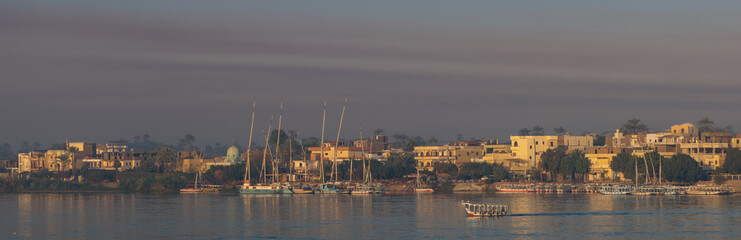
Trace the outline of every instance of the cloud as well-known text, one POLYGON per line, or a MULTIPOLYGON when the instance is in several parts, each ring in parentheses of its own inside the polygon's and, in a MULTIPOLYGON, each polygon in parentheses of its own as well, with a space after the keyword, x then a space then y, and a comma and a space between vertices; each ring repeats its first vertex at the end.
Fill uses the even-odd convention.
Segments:
MULTIPOLYGON (((307 135, 318 135, 322 97, 329 97, 332 114, 338 115, 344 94, 350 94, 348 126, 362 124, 371 128, 379 127, 394 132, 453 139, 455 135, 504 137, 520 128, 538 124, 547 127, 563 126, 575 132, 608 130, 633 117, 645 118, 652 126, 666 126, 707 116, 723 117, 716 122, 732 124, 740 115, 731 111, 740 100, 737 63, 741 54, 735 46, 741 38, 739 31, 715 22, 736 19, 729 15, 705 19, 682 28, 687 17, 595 7, 597 13, 575 17, 550 14, 536 17, 554 21, 540 23, 515 14, 479 15, 459 21, 438 21, 426 15, 427 22, 391 15, 386 21, 365 16, 318 16, 317 10, 295 10, 301 14, 267 14, 253 8, 240 13, 215 14, 213 9, 194 12, 199 14, 95 8, 91 11, 35 5, 6 4, 0 10, 0 78, 0 106, 7 111, 6 125, 12 126, 0 140, 37 139, 47 142, 69 137, 102 140, 121 138, 132 132, 148 132, 169 141, 190 132, 209 142, 245 136, 249 101, 257 96, 262 125, 267 124, 266 116, 276 111, 280 96, 286 96, 288 126, 301 129, 307 135), (634 15, 634 22, 627 21, 623 14, 634 15), (577 21, 590 16, 589 24, 577 21), (667 19, 678 19, 679 24, 671 24, 667 19), (701 29, 692 26, 714 26, 701 29)), ((348 130, 345 137, 355 137, 355 131, 348 130)))

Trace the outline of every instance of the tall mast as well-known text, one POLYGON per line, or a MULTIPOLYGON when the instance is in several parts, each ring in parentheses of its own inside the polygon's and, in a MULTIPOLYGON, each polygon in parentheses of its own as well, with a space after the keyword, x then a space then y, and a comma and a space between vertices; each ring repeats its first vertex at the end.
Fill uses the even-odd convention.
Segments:
POLYGON ((288 180, 289 184, 291 182, 291 178, 293 175, 293 169, 292 150, 292 133, 289 129, 289 136, 288 134, 289 140, 288 138, 289 144, 289 165, 288 180))
MULTIPOLYGON (((360 124, 360 133, 361 157, 363 158, 361 158, 363 166, 363 174, 365 174, 365 162, 364 147, 362 131, 362 124, 360 124)), ((350 165, 350 181, 352 184, 353 176, 353 160, 350 160, 351 164, 350 165)))
MULTIPOLYGON (((368 159, 367 168, 367 173, 365 177, 368 178, 364 181, 367 183, 372 183, 371 166, 370 164, 372 159, 368 159)), ((373 148, 373 141, 370 141, 370 151, 372 154, 373 148)))
MULTIPOLYGON (((273 168, 274 180, 278 177, 278 171, 277 165, 279 154, 280 149, 279 146, 281 134, 282 119, 283 105, 283 97, 281 97, 280 111, 279 116, 279 123, 278 127, 276 144, 275 155, 274 159, 272 163, 273 168)), ((280 179, 278 178, 278 182, 280 182, 280 179)))
MULTIPOLYGON (((337 136, 336 141, 336 145, 333 154, 333 168, 332 172, 334 177, 334 182, 338 181, 337 180, 337 158, 336 153, 339 146, 339 139, 343 121, 345 109, 347 104, 348 96, 346 95, 345 99, 345 103, 344 103, 342 112, 337 136)), ((348 157, 349 155, 349 150, 348 152, 348 157)))
POLYGON ((252 137, 254 125, 255 108, 256 104, 256 96, 253 100, 252 116, 251 119, 250 132, 248 145, 246 153, 247 153, 246 166, 245 183, 248 185, 252 184, 251 183, 251 168, 250 153, 251 149, 252 137))
POLYGON ((325 128, 326 112, 326 98, 325 96, 323 107, 322 127, 320 145, 320 154, 319 159, 320 171, 320 175, 321 183, 325 183, 325 178, 323 160, 324 153, 323 149, 324 137, 325 128))
POLYGON ((268 144, 270 133, 272 129, 272 127, 274 116, 275 115, 271 114, 270 123, 267 134, 266 133, 265 145, 263 153, 263 158, 261 172, 261 180, 264 185, 267 181, 266 173, 266 160, 268 149, 268 144))
POLYGON ((298 136, 297 136, 300 146, 304 167, 304 182, 306 182, 308 173, 309 166, 306 160, 306 152, 304 149, 304 148, 299 130, 296 130, 298 136))

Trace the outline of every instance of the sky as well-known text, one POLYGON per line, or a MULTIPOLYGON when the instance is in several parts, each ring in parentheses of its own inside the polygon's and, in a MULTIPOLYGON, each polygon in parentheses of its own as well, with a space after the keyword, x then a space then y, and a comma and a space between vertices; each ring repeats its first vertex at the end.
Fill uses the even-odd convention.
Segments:
POLYGON ((741 2, 737 1, 409 1, 140 1, 0 1, 0 141, 17 145, 22 141, 38 141, 45 145, 69 140, 100 142, 149 134, 153 140, 173 144, 186 133, 196 135, 196 144, 248 142, 252 99, 257 99, 254 139, 268 126, 271 113, 278 119, 280 100, 284 98, 283 129, 297 129, 303 137, 321 135, 322 101, 327 98, 326 140, 336 138, 344 97, 349 96, 341 137, 358 138, 361 124, 366 136, 379 127, 389 135, 398 133, 453 141, 459 133, 465 138, 497 138, 506 140, 519 129, 540 125, 548 132, 560 126, 573 133, 613 131, 628 119, 639 118, 652 129, 663 130, 674 124, 696 121, 707 116, 723 127, 729 125, 741 127, 741 78, 741 2))

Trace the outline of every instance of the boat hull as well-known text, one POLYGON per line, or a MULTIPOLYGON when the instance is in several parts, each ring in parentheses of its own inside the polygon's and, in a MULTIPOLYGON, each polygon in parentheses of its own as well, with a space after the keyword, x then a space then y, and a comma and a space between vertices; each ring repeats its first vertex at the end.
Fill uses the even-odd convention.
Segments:
POLYGON ((244 186, 239 189, 240 194, 292 194, 293 192, 290 188, 283 186, 244 186))
POLYGON ((415 191, 413 192, 420 193, 434 193, 434 189, 428 188, 418 188, 413 190, 415 191))

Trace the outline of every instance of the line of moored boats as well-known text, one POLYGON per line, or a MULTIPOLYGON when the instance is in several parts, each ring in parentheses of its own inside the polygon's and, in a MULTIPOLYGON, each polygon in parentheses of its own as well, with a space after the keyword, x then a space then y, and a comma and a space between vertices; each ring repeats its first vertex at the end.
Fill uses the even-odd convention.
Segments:
POLYGON ((542 193, 600 193, 606 195, 723 195, 733 193, 735 189, 725 186, 698 185, 686 187, 669 185, 625 185, 603 184, 583 184, 579 185, 565 184, 502 184, 497 187, 498 192, 542 193))

